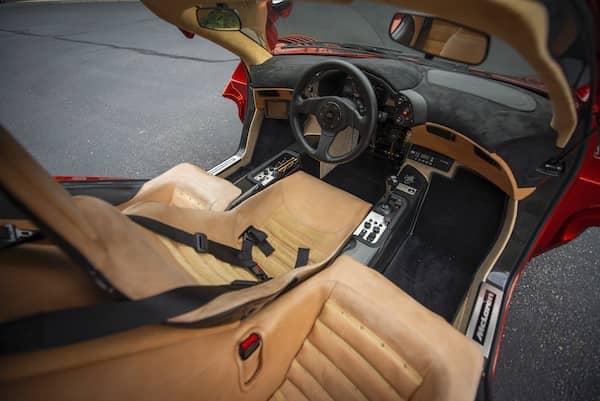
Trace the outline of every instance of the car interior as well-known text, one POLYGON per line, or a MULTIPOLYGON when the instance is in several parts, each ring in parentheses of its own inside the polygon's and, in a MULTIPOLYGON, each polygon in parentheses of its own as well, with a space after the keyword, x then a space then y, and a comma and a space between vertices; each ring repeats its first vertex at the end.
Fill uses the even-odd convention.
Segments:
MULTIPOLYGON (((513 40, 512 45, 526 47, 528 59, 545 83, 549 96, 513 85, 421 64, 381 58, 338 58, 310 55, 282 55, 255 62, 259 51, 239 50, 248 68, 248 100, 240 151, 208 172, 184 162, 148 181, 100 184, 90 191, 86 185, 57 183, 4 129, 0 135, 0 183, 4 194, 2 224, 42 233, 39 239, 1 250, 0 310, 0 398, 5 399, 109 399, 388 400, 473 400, 480 383, 485 354, 480 345, 465 335, 479 286, 505 251, 518 220, 520 203, 533 199, 549 176, 541 167, 576 134, 576 114, 568 83, 540 41, 513 40), (198 288, 213 295, 170 316, 166 310, 164 324, 132 323, 131 330, 103 330, 102 306, 131 302, 132 312, 143 316, 150 307, 142 302, 180 288, 198 288)), ((418 45, 452 54, 468 46, 484 46, 466 29, 451 29, 443 21, 425 22, 425 16, 402 21, 411 39, 427 25, 428 34, 418 45)), ((190 15, 193 2, 149 0, 144 3, 161 18, 221 43, 226 34, 202 30, 190 15)), ((512 37, 500 24, 473 22, 478 8, 459 16, 446 5, 431 1, 422 6, 479 30, 512 37)), ((497 12, 524 15, 536 10, 511 1, 493 5, 497 12)), ((534 39, 546 38, 546 33, 526 18, 515 21, 534 39)))

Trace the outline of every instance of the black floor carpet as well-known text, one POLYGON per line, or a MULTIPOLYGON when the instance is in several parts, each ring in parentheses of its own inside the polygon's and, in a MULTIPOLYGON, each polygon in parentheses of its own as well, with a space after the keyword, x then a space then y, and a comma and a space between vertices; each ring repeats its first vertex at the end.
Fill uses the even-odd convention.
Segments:
POLYGON ((366 152, 350 163, 339 165, 323 179, 324 181, 332 185, 348 192, 368 202, 373 203, 377 202, 385 193, 385 177, 396 172, 397 166, 391 161, 373 156, 366 152))
POLYGON ((403 244, 385 271, 384 275, 420 302, 449 321, 453 318, 469 286, 475 271, 491 248, 496 238, 503 218, 506 198, 504 193, 481 177, 460 169, 452 180, 438 175, 434 175, 414 232, 403 244))

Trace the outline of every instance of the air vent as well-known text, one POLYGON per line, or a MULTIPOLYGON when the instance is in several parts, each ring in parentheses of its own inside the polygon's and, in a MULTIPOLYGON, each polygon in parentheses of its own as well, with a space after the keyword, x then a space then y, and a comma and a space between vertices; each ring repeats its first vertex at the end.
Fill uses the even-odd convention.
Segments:
POLYGON ((261 96, 266 97, 272 98, 276 98, 280 97, 280 95, 279 91, 275 90, 261 90, 260 93, 261 96))
POLYGON ((474 146, 473 149, 475 154, 480 158, 489 164, 490 164, 497 168, 497 169, 501 169, 501 167, 497 161, 492 158, 478 147, 474 146))
POLYGON ((442 128, 435 126, 427 125, 426 128, 429 133, 433 134, 449 141, 455 142, 455 134, 443 128, 442 128))

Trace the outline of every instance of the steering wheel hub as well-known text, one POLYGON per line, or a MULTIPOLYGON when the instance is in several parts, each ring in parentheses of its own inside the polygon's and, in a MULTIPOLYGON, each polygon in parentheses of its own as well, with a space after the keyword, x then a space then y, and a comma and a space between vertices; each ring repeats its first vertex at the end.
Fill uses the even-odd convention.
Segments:
POLYGON ((330 101, 323 104, 320 109, 318 115, 318 121, 322 128, 331 130, 335 130, 340 125, 343 120, 343 112, 341 107, 337 103, 330 101))
POLYGON ((344 60, 333 59, 316 65, 308 69, 301 78, 294 92, 289 115, 292 132, 297 141, 309 156, 321 162, 338 164, 349 162, 366 150, 377 128, 377 100, 372 85, 367 77, 359 68, 344 60), (357 105, 353 100, 342 96, 305 96, 307 86, 318 76, 326 76, 323 71, 339 71, 345 74, 354 81, 361 96, 364 107, 359 111, 357 105), (358 142, 353 144, 352 148, 344 154, 333 156, 328 152, 336 137, 347 128, 352 128, 358 132, 358 142), (316 148, 308 142, 305 136, 303 126, 307 115, 313 115, 320 125, 321 131, 318 144, 316 148))

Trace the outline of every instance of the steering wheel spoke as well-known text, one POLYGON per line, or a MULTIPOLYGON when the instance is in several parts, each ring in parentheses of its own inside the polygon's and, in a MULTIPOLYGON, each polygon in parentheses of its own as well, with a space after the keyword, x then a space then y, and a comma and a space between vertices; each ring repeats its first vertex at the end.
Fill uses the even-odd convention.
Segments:
POLYGON ((353 107, 349 107, 348 109, 349 115, 349 125, 359 130, 359 131, 368 127, 369 122, 368 118, 360 114, 360 113, 357 109, 353 107))
POLYGON ((335 133, 329 131, 323 130, 321 133, 317 147, 316 151, 316 155, 324 160, 331 158, 329 151, 330 148, 335 139, 336 135, 335 133))
POLYGON ((318 97, 309 97, 305 98, 298 98, 295 102, 295 107, 298 112, 305 114, 311 114, 316 115, 318 112, 322 102, 322 98, 318 97))

